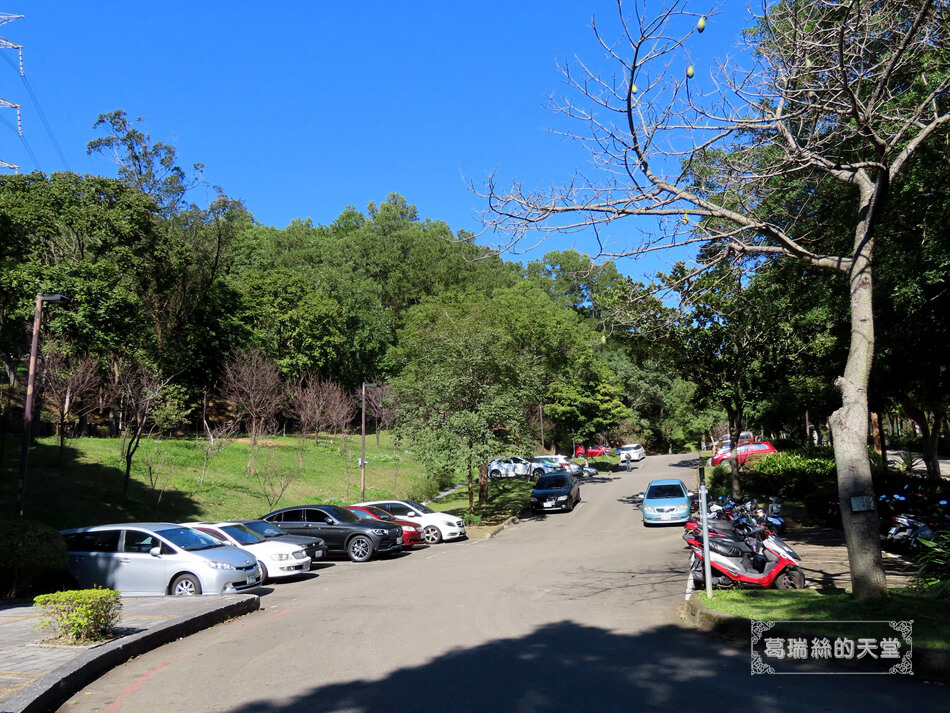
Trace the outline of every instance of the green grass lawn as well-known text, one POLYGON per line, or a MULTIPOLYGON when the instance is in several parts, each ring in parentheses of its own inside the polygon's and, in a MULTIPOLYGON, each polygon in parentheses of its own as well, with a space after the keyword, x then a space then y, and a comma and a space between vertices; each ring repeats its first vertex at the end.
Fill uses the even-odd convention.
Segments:
MULTIPOLYGON (((770 590, 715 591, 711 600, 706 598, 704 593, 696 593, 707 607, 722 613, 752 620, 777 622, 798 620, 817 621, 888 621, 913 620, 914 644, 918 646, 941 649, 950 649, 950 608, 948 601, 922 596, 911 590, 892 590, 888 599, 881 602, 857 602, 847 593, 826 594, 813 590, 786 591, 770 590)), ((808 631, 827 636, 860 636, 860 630, 851 625, 837 625, 830 623, 821 627, 809 625, 808 631)))
MULTIPOLYGON (((25 517, 59 528, 136 520, 166 520, 176 522, 257 517, 277 507, 316 502, 351 503, 361 499, 360 437, 324 436, 304 442, 292 437, 269 437, 262 440, 256 453, 247 439, 236 440, 206 461, 198 439, 184 438, 144 440, 134 459, 128 495, 122 495, 124 468, 118 439, 85 438, 69 440, 61 460, 56 439, 39 439, 31 450, 26 485, 25 517), (279 480, 293 477, 279 501, 274 503, 279 480), (260 479, 248 469, 253 453, 257 473, 269 476, 260 479), (263 489, 270 482, 270 498, 263 489)), ((436 490, 424 471, 422 464, 407 450, 394 449, 388 434, 383 434, 377 448, 375 436, 367 437, 366 499, 389 497, 424 499, 436 490)), ((0 476, 0 492, 5 509, 12 513, 14 485, 19 465, 19 438, 7 437, 0 476)))

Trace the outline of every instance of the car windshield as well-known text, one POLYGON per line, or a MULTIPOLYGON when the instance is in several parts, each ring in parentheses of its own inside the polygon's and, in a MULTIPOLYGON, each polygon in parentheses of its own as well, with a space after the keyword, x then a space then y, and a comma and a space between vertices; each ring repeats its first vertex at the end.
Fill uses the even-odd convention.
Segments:
POLYGON ((331 506, 324 509, 330 514, 330 515, 341 521, 354 523, 359 521, 361 518, 354 513, 341 507, 331 506))
POLYGON ((188 551, 194 551, 219 547, 225 545, 211 536, 193 529, 185 527, 171 529, 162 530, 158 533, 173 544, 182 549, 188 551))
POLYGON ((686 496, 681 485, 677 484, 657 484, 650 487, 647 492, 646 499, 658 499, 681 498, 686 496))
POLYGON ((414 508, 426 514, 430 514, 435 512, 426 506, 412 501, 404 501, 409 505, 414 508))
POLYGON ((542 476, 537 482, 535 486, 535 490, 543 490, 567 487, 568 481, 567 476, 557 475, 553 476, 542 476))
MULTIPOLYGON (((381 520, 387 521, 391 521, 395 519, 390 513, 380 508, 373 506, 368 506, 364 508, 366 512, 370 513, 377 518, 381 520)), ((357 512, 358 516, 360 514, 357 512)))
POLYGON ((285 533, 274 526, 264 521, 252 521, 244 523, 244 526, 265 538, 283 537, 285 533))
POLYGON ((241 545, 251 545, 263 542, 265 538, 261 535, 255 532, 242 524, 222 526, 221 529, 241 545))

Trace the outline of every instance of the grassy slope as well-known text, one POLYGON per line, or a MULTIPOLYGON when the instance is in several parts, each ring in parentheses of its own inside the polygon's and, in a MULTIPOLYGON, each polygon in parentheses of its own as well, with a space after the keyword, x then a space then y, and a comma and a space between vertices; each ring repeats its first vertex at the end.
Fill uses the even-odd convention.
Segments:
MULTIPOLYGON (((82 438, 69 441, 61 463, 55 439, 39 439, 31 451, 27 481, 25 516, 60 528, 129 520, 160 520, 177 521, 255 517, 272 510, 258 480, 246 473, 253 448, 248 441, 234 441, 204 465, 204 455, 195 440, 185 438, 144 441, 134 459, 128 496, 121 495, 124 470, 117 439, 82 438), (158 486, 153 488, 148 477, 148 463, 158 486), (160 493, 162 482, 168 482, 164 492, 160 493)), ((298 438, 267 438, 256 455, 257 468, 280 474, 293 472, 302 456, 303 468, 275 507, 314 502, 354 502, 360 499, 360 437, 323 437, 302 444, 298 438)), ((428 486, 422 466, 407 450, 395 452, 386 433, 377 449, 375 436, 367 438, 366 497, 423 497, 428 486)), ((12 513, 13 489, 19 461, 19 440, 8 436, 0 481, 2 499, 12 513)))

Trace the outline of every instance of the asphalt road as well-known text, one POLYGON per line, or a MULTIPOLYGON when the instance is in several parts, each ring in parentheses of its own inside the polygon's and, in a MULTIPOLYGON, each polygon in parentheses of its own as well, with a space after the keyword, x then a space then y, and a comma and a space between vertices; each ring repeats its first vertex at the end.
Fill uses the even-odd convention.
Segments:
POLYGON ((904 710, 917 706, 946 707, 947 689, 898 676, 750 675, 749 654, 685 627, 677 614, 685 593, 688 560, 678 527, 644 529, 631 497, 655 477, 679 477, 693 486, 696 463, 682 456, 651 456, 631 472, 584 480, 581 503, 571 514, 554 514, 522 522, 491 539, 449 543, 362 565, 339 560, 300 580, 274 585, 262 598, 262 611, 194 635, 128 662, 74 696, 59 710, 150 713, 174 711, 402 713, 444 710, 459 713, 596 711, 600 713, 679 709, 686 706, 729 708, 740 702, 767 711, 838 711, 904 710))

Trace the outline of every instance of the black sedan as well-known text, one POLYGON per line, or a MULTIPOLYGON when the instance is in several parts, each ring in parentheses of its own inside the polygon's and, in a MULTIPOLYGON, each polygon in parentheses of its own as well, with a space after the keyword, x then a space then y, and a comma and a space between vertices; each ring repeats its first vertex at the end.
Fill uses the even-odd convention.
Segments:
POLYGON ((379 521, 361 519, 352 512, 342 507, 330 505, 307 505, 281 509, 259 518, 275 525, 286 533, 320 538, 327 544, 329 554, 346 554, 353 562, 366 562, 376 555, 398 552, 402 547, 402 527, 379 521))
POLYGON ((300 545, 311 559, 312 565, 325 558, 328 548, 325 542, 318 537, 294 535, 285 532, 274 525, 263 520, 248 520, 240 523, 268 540, 283 542, 300 545))
POLYGON ((580 485, 576 477, 569 471, 551 473, 541 476, 535 484, 530 497, 531 511, 539 511, 560 510, 570 512, 580 500, 580 485))

